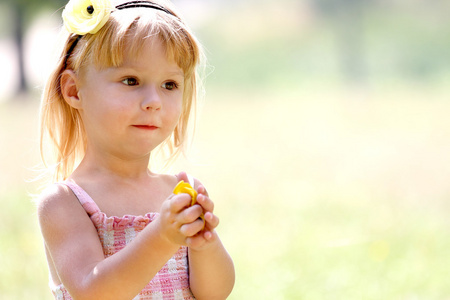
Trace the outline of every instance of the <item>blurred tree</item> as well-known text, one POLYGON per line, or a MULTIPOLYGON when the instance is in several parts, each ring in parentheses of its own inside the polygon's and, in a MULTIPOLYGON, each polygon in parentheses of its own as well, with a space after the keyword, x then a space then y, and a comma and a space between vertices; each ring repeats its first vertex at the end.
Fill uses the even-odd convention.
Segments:
POLYGON ((367 72, 364 49, 364 13, 371 2, 375 2, 378 0, 312 0, 314 5, 322 14, 335 23, 333 27, 337 38, 338 50, 341 62, 342 72, 349 81, 364 82, 367 78, 367 72))
POLYGON ((38 1, 34 0, 5 0, 6 3, 11 6, 14 14, 13 23, 13 35, 17 49, 18 57, 17 63, 19 68, 19 82, 18 93, 26 92, 28 87, 25 73, 24 52, 23 43, 25 31, 31 22, 34 15, 43 9, 57 9, 63 6, 68 1, 64 0, 42 0, 38 1))

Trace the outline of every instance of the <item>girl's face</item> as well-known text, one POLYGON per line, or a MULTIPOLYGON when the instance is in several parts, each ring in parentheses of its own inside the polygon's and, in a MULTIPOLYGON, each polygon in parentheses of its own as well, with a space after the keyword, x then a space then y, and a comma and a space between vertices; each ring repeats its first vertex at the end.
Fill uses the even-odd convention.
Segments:
POLYGON ((154 37, 146 40, 139 55, 132 56, 125 54, 123 66, 113 67, 100 70, 91 65, 86 68, 79 79, 79 86, 80 112, 84 125, 88 142, 88 151, 99 151, 104 154, 133 159, 147 157, 151 151, 171 134, 176 126, 182 110, 184 74, 181 68, 173 61, 167 59, 163 45, 158 38, 154 37))

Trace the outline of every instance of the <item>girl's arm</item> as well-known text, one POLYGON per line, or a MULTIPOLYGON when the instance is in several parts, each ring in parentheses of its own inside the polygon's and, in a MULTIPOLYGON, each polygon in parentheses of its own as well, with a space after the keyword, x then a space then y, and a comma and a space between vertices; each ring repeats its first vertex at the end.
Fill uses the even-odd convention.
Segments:
POLYGON ((45 192, 38 203, 38 213, 41 229, 49 256, 49 264, 54 266, 59 278, 74 299, 131 299, 135 297, 173 255, 179 248, 181 244, 186 244, 186 235, 182 235, 179 227, 183 226, 185 232, 198 232, 201 228, 201 222, 195 221, 202 212, 201 207, 196 206, 185 209, 191 203, 187 194, 173 195, 163 203, 160 216, 152 222, 129 244, 119 252, 105 259, 100 241, 96 230, 92 222, 74 195, 67 187, 60 185, 54 185, 45 192))
POLYGON ((208 299, 206 300, 226 299, 232 291, 235 280, 235 273, 233 263, 230 257, 226 251, 216 233, 214 233, 212 238, 209 239, 208 246, 202 249, 196 250, 189 248, 190 286, 191 284, 191 289, 197 300, 208 299))
MULTIPOLYGON (((214 205, 209 197, 205 188, 196 180, 196 185, 198 193, 197 203, 201 205, 204 211, 205 225, 205 229, 196 235, 187 239, 189 253, 189 269, 190 287, 197 300, 207 299, 206 300, 226 299, 232 291, 235 280, 235 272, 232 260, 221 242, 219 237, 215 229, 219 223, 219 219, 213 213, 214 205)), ((187 180, 184 174, 180 172, 179 179, 187 180)))

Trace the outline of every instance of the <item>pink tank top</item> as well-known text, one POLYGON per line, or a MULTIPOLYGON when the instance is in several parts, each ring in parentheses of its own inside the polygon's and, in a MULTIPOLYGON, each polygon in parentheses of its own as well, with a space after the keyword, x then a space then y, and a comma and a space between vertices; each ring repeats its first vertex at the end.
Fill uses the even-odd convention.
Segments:
MULTIPOLYGON (((147 225, 158 217, 159 213, 148 213, 143 216, 138 216, 126 215, 122 217, 108 217, 101 211, 91 197, 79 186, 71 181, 67 180, 62 183, 71 189, 89 216, 97 230, 99 238, 102 244, 105 258, 115 254, 122 249, 135 238, 138 233, 144 229, 147 225)), ((155 276, 133 300, 144 299, 178 300, 195 299, 189 287, 187 248, 182 246, 178 251, 163 267, 155 276)), ((51 289, 56 300, 62 300, 73 299, 62 284, 51 289)))

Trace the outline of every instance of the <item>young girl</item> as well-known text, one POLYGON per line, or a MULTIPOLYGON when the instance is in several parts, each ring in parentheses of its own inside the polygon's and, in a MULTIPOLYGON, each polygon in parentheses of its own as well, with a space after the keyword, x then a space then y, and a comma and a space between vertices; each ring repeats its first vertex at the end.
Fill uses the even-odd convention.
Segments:
POLYGON ((56 148, 55 182, 44 191, 38 202, 38 214, 49 266, 52 291, 56 299, 226 299, 234 286, 234 266, 215 230, 219 221, 213 210, 214 205, 205 188, 198 180, 192 181, 184 172, 175 176, 152 173, 148 168, 151 154, 157 146, 166 145, 174 156, 185 143, 188 120, 195 100, 197 79, 196 70, 201 54, 198 43, 184 23, 167 2, 134 1, 118 4, 103 0, 70 0, 63 12, 64 23, 69 33, 59 62, 48 82, 43 96, 41 111, 42 123, 41 148, 48 136, 56 148), (190 183, 198 193, 195 205, 188 193, 173 194, 173 190, 180 180, 190 183))

